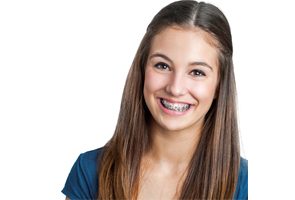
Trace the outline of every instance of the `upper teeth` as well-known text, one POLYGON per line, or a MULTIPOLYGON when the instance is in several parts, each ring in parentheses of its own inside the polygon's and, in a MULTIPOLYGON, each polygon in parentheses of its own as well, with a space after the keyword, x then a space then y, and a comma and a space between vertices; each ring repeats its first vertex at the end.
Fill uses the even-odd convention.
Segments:
POLYGON ((177 111, 182 112, 183 112, 189 109, 190 105, 189 104, 177 103, 171 103, 163 99, 161 99, 162 104, 168 109, 177 111))

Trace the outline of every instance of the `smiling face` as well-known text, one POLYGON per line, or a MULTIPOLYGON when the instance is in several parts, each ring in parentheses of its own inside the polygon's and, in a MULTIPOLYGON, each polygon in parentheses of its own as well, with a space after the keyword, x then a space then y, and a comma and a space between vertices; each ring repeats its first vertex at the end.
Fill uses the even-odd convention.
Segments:
POLYGON ((151 125, 167 131, 172 131, 195 130, 201 128, 204 122, 204 118, 210 107, 214 98, 216 89, 218 82, 218 49, 213 45, 215 41, 208 33, 198 28, 191 29, 176 27, 168 27, 162 31, 153 38, 145 70, 144 93, 144 98, 147 106, 153 118, 151 125))

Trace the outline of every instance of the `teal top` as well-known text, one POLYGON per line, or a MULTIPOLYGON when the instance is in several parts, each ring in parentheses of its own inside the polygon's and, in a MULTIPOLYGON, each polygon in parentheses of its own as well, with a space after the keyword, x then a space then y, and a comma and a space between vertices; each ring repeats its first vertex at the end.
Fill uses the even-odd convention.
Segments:
MULTIPOLYGON (((69 174, 64 187, 62 191, 66 196, 72 200, 94 200, 97 198, 98 186, 98 180, 97 167, 99 158, 101 155, 103 148, 99 148, 91 151, 86 152, 80 155, 74 164, 69 174)), ((239 174, 238 182, 235 193, 234 198, 241 200, 248 199, 248 162, 245 158, 241 158, 239 174)))

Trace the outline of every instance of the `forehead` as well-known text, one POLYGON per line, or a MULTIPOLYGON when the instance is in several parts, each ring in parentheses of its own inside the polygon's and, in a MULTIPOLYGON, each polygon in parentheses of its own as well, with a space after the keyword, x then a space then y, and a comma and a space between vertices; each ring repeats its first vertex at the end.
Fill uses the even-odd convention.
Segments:
POLYGON ((164 29, 154 37, 151 44, 150 55, 154 53, 162 53, 169 57, 173 60, 178 61, 188 62, 195 61, 205 61, 211 65, 217 67, 218 63, 218 53, 217 42, 210 34, 203 30, 195 27, 191 28, 185 28, 177 26, 171 26, 164 29))

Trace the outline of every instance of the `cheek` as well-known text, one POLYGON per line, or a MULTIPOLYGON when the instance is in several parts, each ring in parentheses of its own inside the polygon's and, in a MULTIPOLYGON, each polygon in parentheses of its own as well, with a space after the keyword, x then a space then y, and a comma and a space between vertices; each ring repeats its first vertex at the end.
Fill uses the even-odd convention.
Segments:
POLYGON ((148 68, 145 73, 144 90, 144 94, 147 95, 147 93, 150 93, 158 90, 162 88, 164 88, 163 87, 165 83, 165 79, 164 81, 163 76, 161 76, 153 71, 152 69, 148 68))
POLYGON ((191 93, 195 98, 199 100, 199 103, 210 103, 210 106, 215 96, 215 92, 216 86, 212 84, 206 83, 202 83, 198 84, 195 84, 194 87, 192 87, 191 93))

